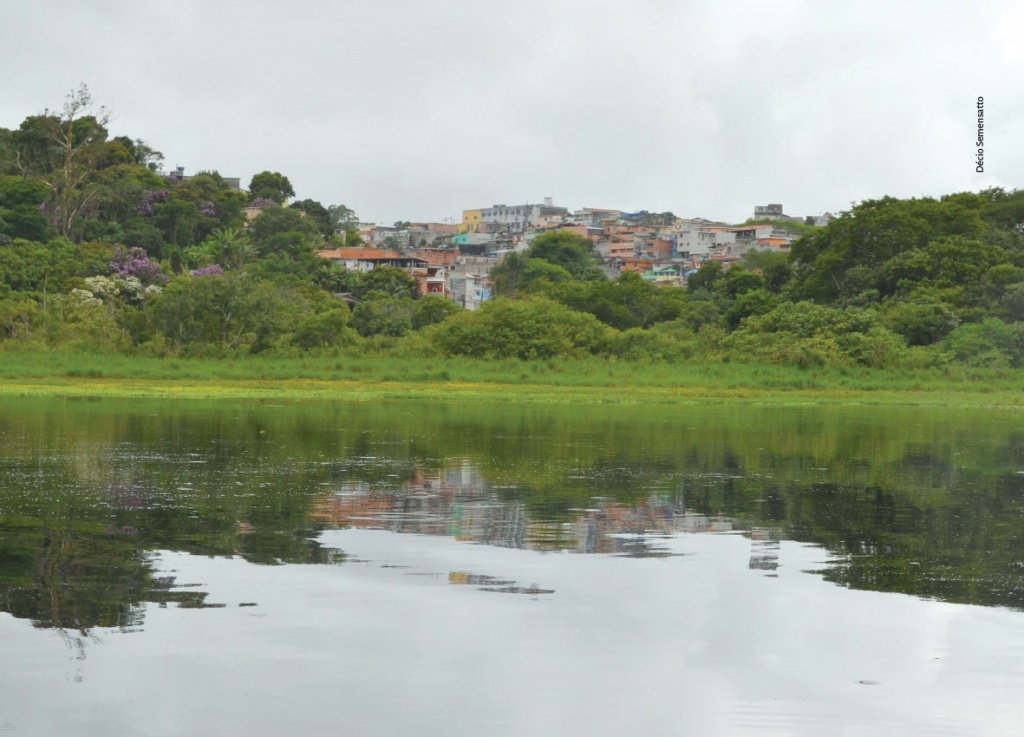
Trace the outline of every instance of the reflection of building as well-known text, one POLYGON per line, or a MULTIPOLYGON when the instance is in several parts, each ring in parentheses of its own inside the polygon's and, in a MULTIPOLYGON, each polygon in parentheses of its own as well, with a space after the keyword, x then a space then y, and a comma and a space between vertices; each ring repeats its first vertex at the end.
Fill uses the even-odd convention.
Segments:
POLYGON ((406 533, 449 536, 461 540, 503 547, 543 550, 570 550, 583 553, 615 554, 641 557, 667 555, 663 543, 669 536, 681 533, 735 532, 740 526, 731 518, 702 515, 686 510, 678 498, 652 498, 630 505, 607 499, 594 499, 592 507, 577 512, 574 519, 563 521, 531 518, 525 505, 517 500, 509 500, 510 489, 491 487, 471 464, 465 463, 460 467, 427 473, 417 470, 399 487, 363 482, 340 482, 338 490, 320 498, 314 509, 314 517, 330 525, 380 529, 406 533))
POLYGON ((775 571, 780 566, 778 561, 780 546, 777 530, 771 530, 763 528, 752 528, 750 532, 751 550, 748 567, 754 570, 775 571))

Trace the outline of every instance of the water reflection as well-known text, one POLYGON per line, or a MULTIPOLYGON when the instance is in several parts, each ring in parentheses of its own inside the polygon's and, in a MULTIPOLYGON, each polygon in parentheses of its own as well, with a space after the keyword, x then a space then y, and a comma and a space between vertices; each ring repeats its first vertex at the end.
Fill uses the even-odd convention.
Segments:
MULTIPOLYGON (((679 409, 680 416, 627 408, 489 408, 407 404, 262 406, 238 403, 86 402, 4 399, 0 410, 0 609, 39 626, 84 634, 95 627, 134 630, 142 626, 146 603, 210 609, 205 592, 155 573, 151 555, 159 550, 238 558, 259 565, 344 563, 347 555, 320 542, 325 527, 353 527, 443 537, 502 548, 652 558, 680 555, 676 537, 694 533, 738 533, 749 537, 749 569, 769 577, 779 574, 781 541, 792 540, 824 547, 829 563, 816 571, 837 585, 970 603, 1024 608, 1021 520, 1024 516, 1024 436, 1014 415, 865 410, 679 409)), ((480 586, 552 590, 551 585, 514 582, 480 586)))
POLYGON ((458 540, 510 548, 547 551, 562 550, 580 553, 622 555, 632 557, 658 557, 671 555, 664 544, 666 537, 676 533, 729 532, 743 528, 737 520, 697 513, 684 507, 682 493, 648 497, 629 504, 603 497, 591 497, 588 508, 569 508, 565 520, 547 520, 532 514, 524 502, 509 498, 509 487, 489 485, 480 470, 465 461, 457 467, 428 475, 417 468, 410 479, 400 486, 381 489, 369 482, 341 482, 337 490, 316 498, 310 516, 328 526, 389 530, 393 532, 447 536, 458 540))

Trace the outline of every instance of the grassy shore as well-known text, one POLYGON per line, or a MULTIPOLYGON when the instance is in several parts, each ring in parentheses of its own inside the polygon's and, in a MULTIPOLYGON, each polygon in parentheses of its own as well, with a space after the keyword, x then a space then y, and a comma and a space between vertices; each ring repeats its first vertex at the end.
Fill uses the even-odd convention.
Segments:
POLYGON ((402 399, 515 402, 642 404, 686 404, 716 402, 739 402, 765 404, 830 404, 1024 408, 1024 371, 951 368, 896 371, 839 367, 807 369, 771 365, 726 363, 637 363, 597 359, 524 362, 431 357, 422 359, 382 356, 282 358, 192 359, 34 351, 30 352, 0 352, 0 395, 270 398, 323 399, 402 399))

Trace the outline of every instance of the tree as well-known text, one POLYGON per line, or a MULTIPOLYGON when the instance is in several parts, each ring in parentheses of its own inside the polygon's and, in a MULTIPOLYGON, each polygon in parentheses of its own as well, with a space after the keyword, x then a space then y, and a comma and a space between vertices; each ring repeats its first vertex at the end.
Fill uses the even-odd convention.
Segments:
POLYGON ((692 291, 701 290, 710 290, 719 279, 723 277, 724 271, 721 263, 717 261, 712 261, 704 263, 696 273, 690 275, 687 281, 688 289, 692 291))
POLYGON ((326 237, 331 236, 334 232, 334 228, 331 220, 329 211, 320 203, 311 199, 305 199, 291 204, 290 208, 298 210, 314 221, 320 229, 321 233, 326 237))
POLYGON ((759 269, 764 276, 765 286, 769 291, 777 294, 781 292, 783 287, 792 279, 793 273, 790 263, 789 254, 768 250, 755 250, 747 253, 744 258, 744 265, 751 270, 759 269))
POLYGON ((201 245, 202 250, 210 255, 212 263, 216 263, 225 268, 239 268, 255 259, 256 255, 256 250, 247 232, 237 228, 218 228, 209 235, 201 245))
POLYGON ((418 299, 420 295, 419 286, 416 280, 402 269, 395 267, 379 266, 361 274, 354 294, 361 299, 367 299, 377 295, 392 298, 418 299))
POLYGON ((364 338, 379 335, 400 337, 412 331, 415 303, 408 299, 387 297, 360 302, 352 313, 351 324, 364 338))
POLYGON ((495 296, 513 297, 523 284, 525 272, 528 260, 524 253, 514 252, 506 255, 502 261, 491 269, 489 276, 494 285, 495 296))
POLYGON ((96 203, 102 192, 99 173, 108 150, 105 146, 110 113, 102 106, 92 115, 93 100, 86 86, 82 85, 78 90, 69 93, 60 112, 44 110, 42 114, 28 118, 11 137, 8 152, 9 166, 20 175, 43 185, 48 193, 43 210, 58 235, 74 239, 78 234, 77 223, 96 203))
POLYGON ((526 253, 527 257, 533 259, 541 259, 564 268, 576 279, 591 278, 604 278, 597 266, 598 261, 593 252, 593 244, 589 239, 565 230, 547 232, 535 238, 526 253))
POLYGON ((460 307, 450 300, 438 295, 427 295, 416 301, 412 318, 412 325, 414 330, 419 330, 430 325, 442 322, 451 315, 463 311, 460 307))
POLYGON ((269 199, 280 205, 285 203, 288 199, 295 196, 295 192, 287 177, 277 172, 264 171, 253 176, 249 188, 250 196, 254 199, 269 199))
POLYGON ((945 236, 957 236, 972 242, 978 240, 989 228, 982 216, 986 201, 979 195, 965 193, 944 197, 940 200, 929 198, 902 200, 890 197, 863 202, 828 225, 798 239, 792 246, 792 255, 796 269, 791 289, 795 298, 826 302, 851 297, 866 286, 862 282, 853 290, 845 282, 856 267, 866 267, 879 281, 871 286, 884 295, 891 286, 883 283, 884 267, 891 259, 901 258, 915 260, 920 256, 911 252, 926 249, 929 243, 945 236))
POLYGON ((48 197, 48 189, 41 183, 18 177, 0 177, 0 235, 6 235, 12 239, 19 238, 41 242, 48 240, 52 232, 49 224, 41 209, 48 197))
POLYGON ((348 233, 357 231, 359 226, 359 220, 354 211, 344 205, 331 205, 327 209, 330 224, 333 232, 344 232, 348 233))
POLYGON ((441 349, 448 354, 490 359, 499 358, 518 358, 526 360, 559 356, 573 356, 599 352, 606 344, 613 332, 591 315, 578 312, 546 298, 532 297, 527 299, 512 300, 500 298, 484 302, 480 310, 462 312, 449 317, 437 329, 436 338, 441 349))
POLYGON ((263 209, 250 225, 249 232, 253 242, 262 257, 272 253, 282 253, 293 257, 303 252, 308 252, 322 244, 322 235, 316 223, 311 219, 304 217, 300 211, 283 207, 269 207, 263 209))
POLYGON ((154 310, 166 336, 171 342, 180 345, 195 343, 211 343, 230 348, 250 346, 259 341, 286 332, 297 315, 298 308, 294 294, 284 295, 273 283, 251 279, 246 273, 236 273, 180 278, 170 284, 156 301, 154 310))

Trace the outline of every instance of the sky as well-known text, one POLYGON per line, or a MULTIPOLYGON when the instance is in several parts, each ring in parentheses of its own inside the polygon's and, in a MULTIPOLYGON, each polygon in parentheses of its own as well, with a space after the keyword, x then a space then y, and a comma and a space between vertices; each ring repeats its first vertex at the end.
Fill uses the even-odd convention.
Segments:
POLYGON ((936 196, 993 187, 1024 187, 1024 0, 828 0, 391 0, 216 0, 0 0, 0 127, 12 128, 46 108, 59 110, 67 93, 86 83, 95 101, 112 111, 111 134, 141 139, 165 155, 165 166, 240 177, 244 186, 261 170, 279 171, 290 178, 298 198, 351 207, 364 222, 424 221, 459 222, 463 209, 553 201, 556 205, 656 211, 742 223, 758 204, 781 203, 790 216, 838 213, 867 198, 936 196), (984 172, 976 172, 977 97, 984 97, 984 172))

